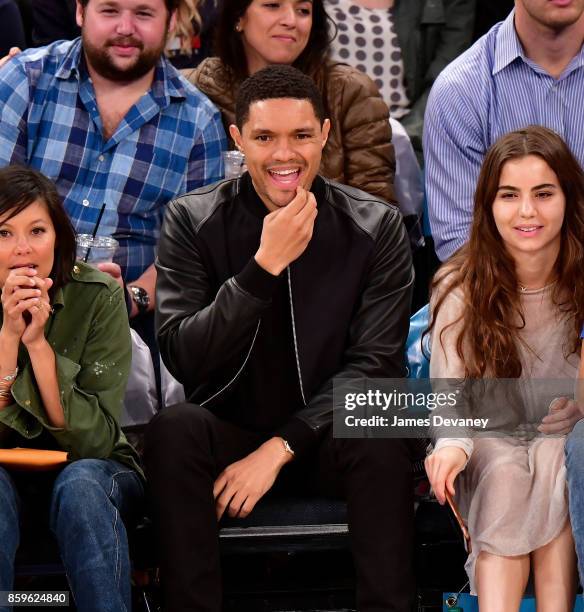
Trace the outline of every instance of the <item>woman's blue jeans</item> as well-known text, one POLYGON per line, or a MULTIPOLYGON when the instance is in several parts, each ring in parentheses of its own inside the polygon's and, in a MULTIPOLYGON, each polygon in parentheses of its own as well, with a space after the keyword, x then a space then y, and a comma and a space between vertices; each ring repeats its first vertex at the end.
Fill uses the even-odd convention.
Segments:
MULTIPOLYGON (((136 472, 113 460, 101 459, 84 459, 70 463, 56 476, 51 494, 49 523, 58 543, 61 556, 77 608, 81 612, 124 612, 131 610, 131 589, 128 541, 123 518, 135 516, 141 509, 144 494, 142 481, 136 472)), ((13 590, 14 561, 19 542, 19 508, 21 503, 15 480, 4 468, 0 469, 0 590, 13 590)), ((4 612, 10 608, 0 608, 4 612)))
POLYGON ((570 517, 572 529, 578 560, 578 568, 581 584, 584 584, 584 418, 577 423, 567 439, 565 447, 570 517))

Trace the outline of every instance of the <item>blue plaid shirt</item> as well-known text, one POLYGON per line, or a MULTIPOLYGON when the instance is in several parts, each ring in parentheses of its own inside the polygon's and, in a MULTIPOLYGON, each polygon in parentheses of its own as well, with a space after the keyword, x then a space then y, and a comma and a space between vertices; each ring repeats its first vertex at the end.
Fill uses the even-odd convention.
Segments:
POLYGON ((103 125, 98 111, 94 89, 85 66, 80 39, 25 51, 9 62, 0 72, 0 167, 15 163, 29 165, 54 180, 77 233, 91 233, 103 203, 107 206, 97 234, 114 236, 121 244, 115 259, 121 266, 126 280, 134 280, 153 262, 166 202, 181 194, 221 179, 223 175, 222 151, 226 149, 226 139, 219 112, 206 97, 179 75, 163 57, 157 65, 151 89, 130 109, 108 141, 103 139, 103 125))

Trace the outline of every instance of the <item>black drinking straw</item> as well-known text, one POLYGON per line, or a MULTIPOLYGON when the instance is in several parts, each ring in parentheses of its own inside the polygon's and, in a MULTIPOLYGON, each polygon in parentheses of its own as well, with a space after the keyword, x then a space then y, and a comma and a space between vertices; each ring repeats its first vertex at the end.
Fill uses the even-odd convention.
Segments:
MULTIPOLYGON (((106 203, 103 203, 94 227, 92 234, 92 239, 95 239, 98 229, 104 213, 106 207, 106 203)), ((91 247, 89 247, 83 260, 86 264, 91 250, 91 247)))

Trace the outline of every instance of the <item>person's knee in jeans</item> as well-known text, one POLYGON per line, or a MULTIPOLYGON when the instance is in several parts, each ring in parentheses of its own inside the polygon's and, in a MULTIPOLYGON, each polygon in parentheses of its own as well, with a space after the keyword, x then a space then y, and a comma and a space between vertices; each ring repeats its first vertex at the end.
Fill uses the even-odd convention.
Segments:
POLYGON ((143 492, 140 480, 134 471, 114 461, 97 459, 82 459, 67 466, 56 478, 52 493, 50 519, 51 527, 58 541, 60 550, 77 603, 89 594, 100 598, 105 591, 116 591, 111 595, 112 606, 123 605, 129 609, 130 601, 130 567, 127 535, 123 520, 123 515, 130 516, 135 513, 143 492))
POLYGON ((578 422, 567 438, 565 446, 566 462, 570 517, 572 525, 572 532, 574 537, 578 559, 578 568, 581 582, 584 582, 584 419, 578 422))
MULTIPOLYGON (((566 460, 566 464, 568 471, 568 479, 574 481, 578 481, 584 483, 584 418, 576 423, 572 431, 567 437, 565 446, 566 460)), ((584 499, 584 489, 582 493, 584 499)))

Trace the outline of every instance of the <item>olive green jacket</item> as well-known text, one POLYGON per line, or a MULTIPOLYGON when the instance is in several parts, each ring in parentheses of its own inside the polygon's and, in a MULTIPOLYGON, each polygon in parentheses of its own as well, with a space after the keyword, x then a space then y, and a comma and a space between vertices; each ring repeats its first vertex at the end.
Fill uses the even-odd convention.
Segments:
POLYGON ((63 429, 52 426, 48 420, 25 345, 20 345, 18 359, 19 373, 12 387, 13 403, 0 410, 0 423, 14 430, 22 436, 32 440, 46 430, 52 435, 61 449, 67 452, 71 460, 86 458, 108 458, 116 460, 140 472, 138 456, 126 439, 119 426, 125 388, 131 363, 131 341, 126 307, 122 290, 111 277, 82 262, 77 262, 73 269, 71 281, 56 291, 52 301, 54 310, 45 327, 45 336, 55 352, 59 387, 66 425, 63 429))

